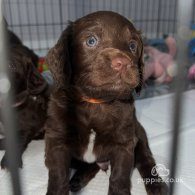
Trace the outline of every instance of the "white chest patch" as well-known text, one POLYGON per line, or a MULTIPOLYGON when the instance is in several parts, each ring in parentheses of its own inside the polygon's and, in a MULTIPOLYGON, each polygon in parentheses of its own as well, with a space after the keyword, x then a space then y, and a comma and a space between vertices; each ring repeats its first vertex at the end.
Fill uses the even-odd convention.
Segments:
POLYGON ((86 150, 83 156, 83 159, 85 162, 92 163, 96 161, 96 157, 93 153, 94 145, 96 134, 96 132, 92 129, 91 128, 91 132, 89 136, 89 142, 86 150))

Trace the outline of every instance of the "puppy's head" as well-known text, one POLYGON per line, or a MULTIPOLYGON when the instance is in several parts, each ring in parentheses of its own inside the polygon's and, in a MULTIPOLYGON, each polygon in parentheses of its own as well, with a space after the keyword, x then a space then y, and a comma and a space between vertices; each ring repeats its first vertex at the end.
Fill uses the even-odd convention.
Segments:
POLYGON ((11 82, 11 92, 15 95, 13 96, 17 96, 25 91, 30 95, 36 95, 40 93, 47 87, 47 83, 46 82, 43 78, 38 71, 36 67, 36 63, 38 63, 38 58, 31 50, 24 46, 18 45, 16 45, 9 48, 8 49, 8 69, 11 82))
POLYGON ((142 85, 143 75, 143 60, 142 62, 143 45, 140 33, 135 28, 131 22, 122 16, 116 13, 107 11, 100 11, 88 15, 80 19, 73 23, 70 23, 66 30, 62 34, 55 47, 51 49, 48 55, 48 63, 55 79, 57 87, 72 86, 76 88, 85 96, 92 98, 113 99, 117 98, 121 99, 125 99, 129 97, 133 90, 140 91, 142 85))

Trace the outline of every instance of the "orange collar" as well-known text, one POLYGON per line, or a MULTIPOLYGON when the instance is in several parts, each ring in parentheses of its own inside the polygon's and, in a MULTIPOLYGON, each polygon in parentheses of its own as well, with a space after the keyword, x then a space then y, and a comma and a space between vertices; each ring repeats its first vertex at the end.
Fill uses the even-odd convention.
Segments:
POLYGON ((107 102, 104 100, 92 98, 87 98, 83 97, 82 100, 86 102, 94 104, 99 104, 107 102))

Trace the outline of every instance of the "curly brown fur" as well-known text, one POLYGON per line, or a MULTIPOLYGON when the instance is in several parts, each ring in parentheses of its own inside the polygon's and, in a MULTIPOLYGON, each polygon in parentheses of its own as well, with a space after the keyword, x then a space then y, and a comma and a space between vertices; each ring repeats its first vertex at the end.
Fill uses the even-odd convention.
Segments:
MULTIPOLYGON (((70 23, 59 39, 56 45, 49 51, 47 59, 51 71, 55 79, 55 85, 50 100, 48 112, 48 119, 45 126, 46 130, 45 141, 46 139, 46 165, 49 170, 49 177, 47 195, 68 195, 70 190, 77 191, 87 184, 89 180, 95 176, 99 169, 98 166, 106 171, 109 162, 111 166, 111 172, 108 195, 130 195, 130 176, 135 166, 137 167, 140 173, 143 178, 154 178, 151 174, 151 170, 156 163, 149 148, 145 131, 136 118, 133 96, 134 91, 139 92, 142 86, 143 72, 143 63, 142 59, 143 45, 140 33, 136 30, 132 23, 117 13, 103 11, 90 14, 74 22, 70 23), (75 159, 85 164, 77 166, 77 171, 69 182, 69 169, 75 159)), ((163 195, 167 193, 165 183, 156 183, 151 185, 146 185, 146 189, 149 195, 163 195)))

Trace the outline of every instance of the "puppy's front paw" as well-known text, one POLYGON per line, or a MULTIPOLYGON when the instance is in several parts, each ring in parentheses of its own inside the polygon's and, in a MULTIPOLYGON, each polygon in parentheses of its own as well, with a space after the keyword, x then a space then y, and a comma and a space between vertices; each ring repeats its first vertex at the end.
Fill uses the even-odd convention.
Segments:
POLYGON ((89 182, 92 178, 94 178, 96 174, 99 170, 99 166, 96 165, 98 164, 86 164, 82 169, 78 169, 75 173, 71 179, 69 183, 69 187, 72 192, 76 192, 81 190, 81 188, 85 187, 89 182))
POLYGON ((151 184, 147 185, 146 186, 147 194, 150 195, 168 195, 168 187, 166 183, 161 181, 162 182, 155 182, 151 184))
POLYGON ((78 176, 74 177, 70 180, 70 189, 72 192, 76 192, 80 191, 82 187, 83 187, 81 178, 78 176))
POLYGON ((82 173, 82 174, 80 173, 79 175, 79 172, 76 172, 71 179, 69 183, 70 187, 70 189, 72 192, 76 192, 80 191, 83 187, 85 187, 92 178, 91 175, 86 174, 82 173))

